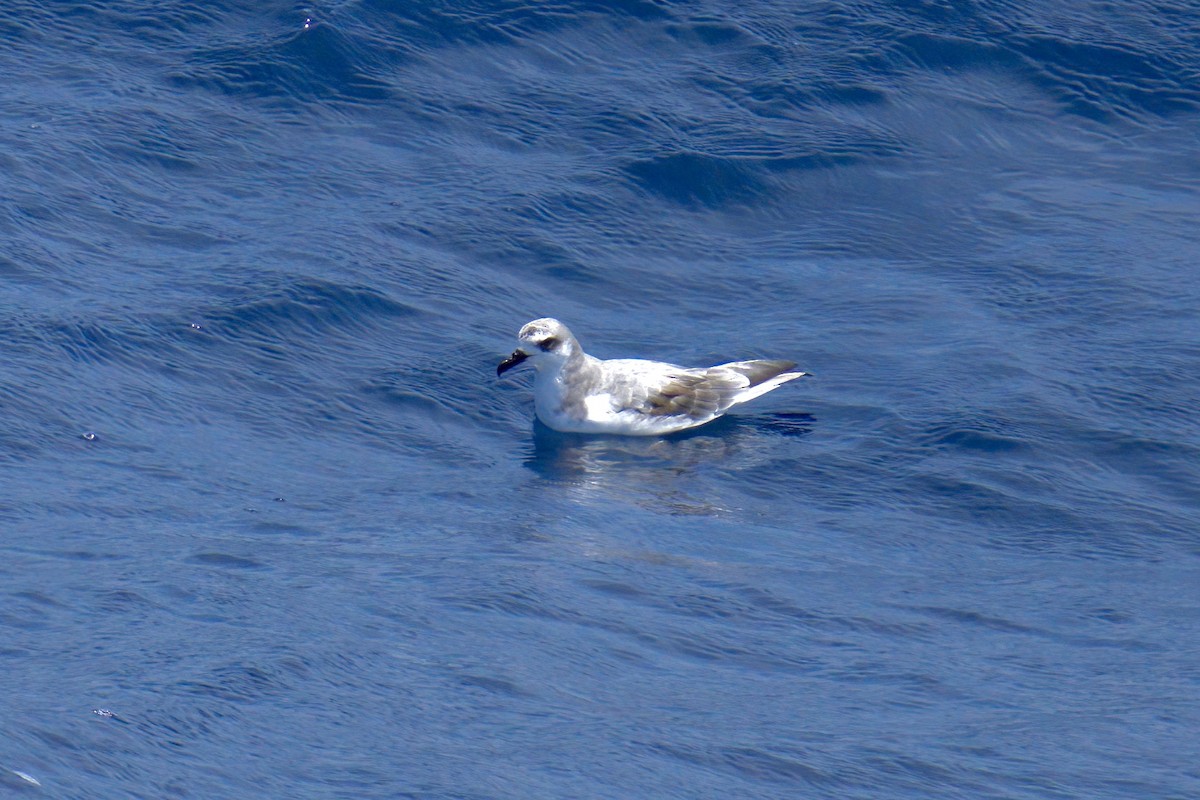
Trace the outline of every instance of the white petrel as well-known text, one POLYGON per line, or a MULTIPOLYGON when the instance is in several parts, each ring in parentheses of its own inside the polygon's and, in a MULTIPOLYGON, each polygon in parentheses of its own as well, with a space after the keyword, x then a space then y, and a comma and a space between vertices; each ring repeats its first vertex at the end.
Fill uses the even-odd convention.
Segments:
POLYGON ((750 400, 809 373, 792 370, 796 363, 784 360, 758 360, 733 362, 707 368, 688 368, 662 362, 637 359, 601 360, 586 354, 567 326, 553 318, 541 318, 528 323, 520 329, 517 349, 497 367, 497 376, 527 360, 537 369, 534 384, 535 409, 538 417, 549 427, 559 431, 632 435, 662 435, 700 426, 721 416, 732 407, 750 400))

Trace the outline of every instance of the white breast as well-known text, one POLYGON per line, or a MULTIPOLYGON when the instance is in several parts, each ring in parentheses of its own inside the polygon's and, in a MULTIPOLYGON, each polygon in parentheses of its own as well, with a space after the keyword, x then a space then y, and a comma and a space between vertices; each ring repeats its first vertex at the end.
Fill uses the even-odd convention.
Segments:
POLYGON ((585 406, 587 410, 587 420, 595 422, 606 422, 611 420, 615 413, 613 399, 610 394, 597 394, 589 396, 585 399, 585 406))

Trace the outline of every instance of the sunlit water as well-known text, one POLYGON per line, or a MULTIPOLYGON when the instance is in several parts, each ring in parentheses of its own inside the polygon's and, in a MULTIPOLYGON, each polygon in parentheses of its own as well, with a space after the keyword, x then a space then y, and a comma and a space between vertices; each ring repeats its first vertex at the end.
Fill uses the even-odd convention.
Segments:
POLYGON ((0 415, 0 795, 66 798, 1183 798, 1200 796, 1200 271, 1200 14, 1190 4, 671 4, 642 0, 609 4, 143 3, 9 3, 0 19, 0 415), (817 377, 789 385, 694 433, 660 440, 562 436, 533 423, 528 374, 493 375, 523 321, 557 315, 600 357, 642 356, 698 365, 751 357, 793 358, 817 377))

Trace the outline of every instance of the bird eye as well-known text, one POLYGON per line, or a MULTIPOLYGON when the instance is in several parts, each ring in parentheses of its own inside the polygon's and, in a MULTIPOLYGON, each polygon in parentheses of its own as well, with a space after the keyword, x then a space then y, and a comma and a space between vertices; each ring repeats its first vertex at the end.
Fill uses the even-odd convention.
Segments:
POLYGON ((549 351, 556 348, 559 343, 559 339, 555 337, 548 337, 540 342, 538 345, 542 351, 549 351))

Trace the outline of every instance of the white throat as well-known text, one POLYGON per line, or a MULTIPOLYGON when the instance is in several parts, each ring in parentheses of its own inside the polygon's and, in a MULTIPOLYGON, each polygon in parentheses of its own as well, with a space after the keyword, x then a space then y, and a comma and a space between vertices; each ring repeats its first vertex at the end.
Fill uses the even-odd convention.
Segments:
POLYGON ((567 360, 554 359, 537 366, 533 387, 536 411, 542 419, 561 418, 564 414, 563 404, 567 393, 567 387, 564 380, 564 370, 567 360))

